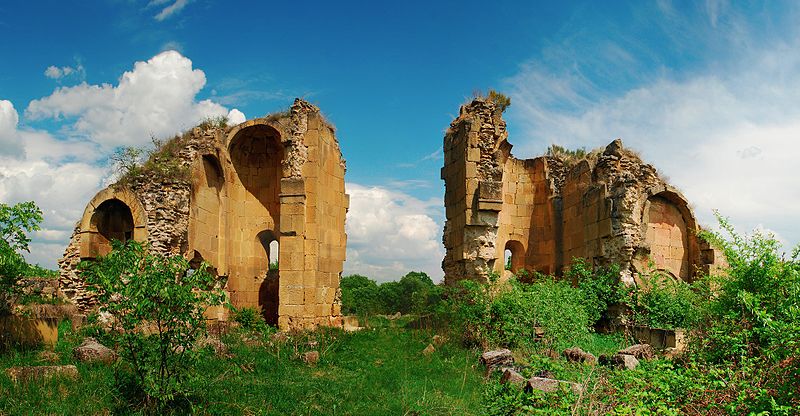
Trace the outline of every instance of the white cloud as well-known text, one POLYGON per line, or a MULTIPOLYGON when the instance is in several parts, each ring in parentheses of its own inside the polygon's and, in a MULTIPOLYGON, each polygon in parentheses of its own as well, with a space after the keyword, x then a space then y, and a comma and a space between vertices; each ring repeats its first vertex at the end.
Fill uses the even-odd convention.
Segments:
MULTIPOLYGON (((522 127, 521 135, 509 138, 522 155, 540 154, 549 143, 556 143, 572 147, 596 147, 605 145, 616 137, 621 137, 626 145, 640 151, 646 160, 668 176, 689 197, 702 224, 715 225, 711 209, 718 209, 724 216, 729 216, 740 232, 760 226, 779 231, 781 236, 794 244, 800 242, 800 230, 795 225, 800 222, 800 189, 797 185, 797 162, 800 158, 800 38, 787 34, 788 41, 781 40, 765 43, 752 39, 746 42, 752 49, 736 50, 736 61, 725 68, 717 64, 675 80, 666 74, 618 92, 590 81, 572 67, 535 60, 523 65, 517 75, 508 80, 512 98, 510 120, 522 127)), ((711 23, 717 25, 724 7, 709 1, 711 23)))
POLYGON ((78 66, 74 68, 69 66, 60 67, 51 65, 45 70, 44 75, 49 78, 56 80, 60 80, 64 78, 69 77, 73 75, 81 76, 81 77, 85 75, 85 70, 83 66, 79 64, 78 66))
POLYGON ((235 109, 230 110, 227 116, 229 125, 234 125, 242 123, 247 120, 244 114, 245 113, 243 113, 237 109, 233 108, 235 109))
MULTIPOLYGON (((214 102, 196 100, 196 96, 206 83, 204 71, 192 68, 192 62, 177 52, 169 51, 158 54, 146 62, 136 62, 132 70, 124 73, 117 84, 90 85, 84 82, 75 86, 58 88, 51 95, 29 102, 25 115, 30 120, 55 118, 68 127, 54 133, 20 126, 20 118, 11 101, 0 100, 0 201, 11 203, 34 200, 45 214, 42 230, 32 235, 31 253, 26 255, 29 260, 51 268, 55 267, 86 204, 109 179, 105 160, 115 146, 149 144, 151 135, 164 138, 195 125, 205 117, 226 115, 235 122, 244 122, 244 114, 235 109, 230 110, 214 102)), ((64 68, 57 68, 63 78, 64 68)))
POLYGON ((192 68, 192 61, 175 51, 165 51, 144 62, 136 62, 133 69, 124 73, 116 86, 109 84, 91 85, 84 82, 75 86, 58 88, 50 96, 31 101, 26 110, 26 116, 33 120, 51 118, 73 120, 70 133, 98 143, 105 149, 121 146, 148 144, 151 135, 160 138, 168 137, 195 125, 205 117, 225 115, 229 113, 225 107, 209 100, 196 101, 195 97, 207 82, 203 70, 192 68))
MULTIPOLYGON (((154 19, 158 21, 162 21, 174 15, 182 10, 189 2, 189 0, 176 0, 175 2, 161 10, 154 18, 154 19)), ((167 4, 170 0, 154 0, 149 3, 148 7, 151 6, 167 4)))
POLYGON ((104 168, 96 165, 93 157, 94 149, 86 143, 57 140, 46 132, 26 129, 21 131, 17 125, 18 115, 11 102, 3 100, 0 104, 0 131, 10 134, 24 147, 21 155, 0 154, 0 201, 11 204, 32 200, 42 209, 44 216, 42 230, 32 234, 31 254, 25 254, 29 260, 47 267, 55 267, 55 260, 62 255, 68 239, 86 204, 97 190, 106 172, 104 168), (12 130, 8 129, 8 119, 13 120, 12 130))
POLYGON ((347 253, 348 257, 345 266, 345 274, 359 273, 380 281, 396 280, 412 270, 423 271, 435 279, 442 278, 441 262, 444 256, 444 250, 441 241, 441 218, 443 209, 441 201, 437 199, 424 201, 402 192, 377 186, 369 187, 347 182, 347 191, 350 195, 350 207, 347 218, 346 227, 348 236, 347 253))
POLYGON ((17 128, 19 120, 18 114, 9 100, 0 100, 0 156, 5 155, 20 156, 23 150, 18 138, 17 128))

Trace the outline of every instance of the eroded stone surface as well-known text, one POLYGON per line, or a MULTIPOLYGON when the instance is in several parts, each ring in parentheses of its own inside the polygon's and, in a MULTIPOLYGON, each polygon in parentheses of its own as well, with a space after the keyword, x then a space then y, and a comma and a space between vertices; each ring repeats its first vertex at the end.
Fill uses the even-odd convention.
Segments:
POLYGON ((62 365, 58 366, 34 366, 12 367, 7 369, 6 372, 10 379, 15 382, 25 383, 49 378, 58 376, 61 377, 73 379, 77 379, 79 375, 77 368, 73 365, 62 365))
POLYGON ((476 99, 463 106, 444 137, 444 166, 440 174, 445 183, 446 221, 443 236, 446 254, 442 264, 447 284, 463 279, 487 281, 491 272, 505 278, 505 250, 511 251, 511 271, 517 274, 521 270, 560 274, 573 257, 584 257, 594 266, 621 265, 621 279, 632 284, 642 275, 651 274, 651 262, 660 273, 690 282, 697 272, 707 272, 723 262, 719 251, 711 248, 697 238, 698 225, 686 199, 660 176, 652 165, 646 163, 617 140, 579 160, 557 155, 521 160, 513 157, 501 111, 488 99, 476 99))
POLYGON ((73 356, 77 361, 88 363, 100 362, 110 364, 117 360, 117 353, 111 349, 99 343, 96 339, 89 337, 84 339, 81 345, 73 349, 73 356))
MULTIPOLYGON (((215 273, 227 282, 225 287, 234 306, 261 308, 267 321, 284 329, 313 327, 318 325, 341 326, 339 281, 345 255, 346 238, 344 224, 349 199, 344 190, 345 165, 333 128, 313 105, 297 98, 288 112, 247 121, 236 126, 195 128, 179 139, 179 164, 190 172, 189 178, 166 178, 145 175, 133 181, 113 185, 101 191, 88 205, 59 264, 62 294, 84 310, 92 309, 95 300, 76 271, 80 260, 90 260, 109 252, 111 239, 146 241, 152 250, 167 255, 183 255, 193 264, 210 263, 215 273), (270 258, 270 245, 277 241, 279 258, 270 258), (269 263, 278 261, 278 270, 269 270, 269 263)), ((225 310, 221 308, 207 312, 210 318, 225 318, 225 310)))

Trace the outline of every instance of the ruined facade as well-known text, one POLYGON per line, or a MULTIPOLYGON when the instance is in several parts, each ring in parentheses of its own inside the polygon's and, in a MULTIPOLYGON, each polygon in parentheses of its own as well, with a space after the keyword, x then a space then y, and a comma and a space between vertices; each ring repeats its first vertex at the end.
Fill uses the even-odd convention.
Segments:
MULTIPOLYGON (((147 242, 151 249, 164 254, 183 255, 195 264, 206 260, 227 283, 225 288, 233 305, 261 308, 267 322, 286 328, 341 324, 339 282, 345 258, 346 237, 344 223, 350 199, 344 190, 345 164, 332 126, 326 122, 316 107, 298 98, 288 112, 247 121, 232 127, 197 127, 183 136, 178 153, 180 167, 189 173, 181 178, 141 175, 135 180, 113 185, 99 192, 88 205, 60 262, 61 291, 82 308, 91 308, 93 300, 76 271, 77 263, 109 253, 111 239, 147 242)), ((218 310, 219 317, 224 318, 225 310, 218 310)))
POLYGON ((443 264, 446 283, 463 279, 486 280, 490 273, 505 274, 506 252, 510 252, 511 273, 522 270, 558 274, 576 257, 582 257, 597 266, 620 265, 623 280, 632 283, 640 276, 658 270, 677 279, 691 281, 697 272, 707 272, 720 261, 720 253, 712 249, 697 237, 698 226, 691 208, 681 193, 663 180, 654 167, 646 163, 616 140, 603 149, 578 160, 549 156, 521 160, 513 157, 501 110, 489 99, 477 99, 463 106, 444 137, 444 165, 441 176, 445 183, 446 221, 443 238, 446 254, 443 264))

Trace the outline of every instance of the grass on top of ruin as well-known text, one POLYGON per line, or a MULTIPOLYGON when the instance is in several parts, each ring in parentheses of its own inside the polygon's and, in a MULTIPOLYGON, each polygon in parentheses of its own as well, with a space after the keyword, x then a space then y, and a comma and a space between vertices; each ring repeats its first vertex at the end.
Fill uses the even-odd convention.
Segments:
MULTIPOLYGON (((228 347, 227 353, 217 354, 208 348, 189 382, 196 395, 170 405, 169 409, 176 414, 291 415, 370 415, 393 414, 469 415, 480 414, 483 377, 476 350, 466 349, 451 341, 437 346, 434 354, 426 355, 421 352, 432 342, 433 331, 405 329, 408 317, 397 320, 374 318, 370 320, 370 327, 356 332, 328 329, 293 334, 282 340, 243 331, 235 331, 220 338, 228 347), (313 365, 303 361, 303 354, 312 350, 320 352, 319 361, 313 365)), ((125 390, 115 378, 114 367, 102 364, 83 364, 73 359, 72 350, 83 337, 73 332, 67 321, 61 324, 59 340, 53 351, 13 349, 0 354, 0 367, 75 364, 80 375, 77 380, 55 378, 26 384, 12 382, 5 372, 0 373, 0 414, 141 414, 142 410, 133 405, 125 390)))

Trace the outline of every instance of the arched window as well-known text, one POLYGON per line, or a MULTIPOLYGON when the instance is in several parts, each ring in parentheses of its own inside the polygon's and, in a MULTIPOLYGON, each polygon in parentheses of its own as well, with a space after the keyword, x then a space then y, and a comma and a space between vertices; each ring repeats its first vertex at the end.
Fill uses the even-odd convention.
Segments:
POLYGON ((109 199, 100 204, 95 210, 91 220, 92 227, 108 242, 114 240, 118 240, 124 242, 133 238, 133 232, 134 226, 133 217, 130 208, 124 203, 117 199, 109 199))
POLYGON ((525 249, 521 242, 514 240, 510 240, 506 242, 504 253, 505 253, 504 262, 505 268, 516 274, 520 269, 524 269, 525 265, 525 249))

